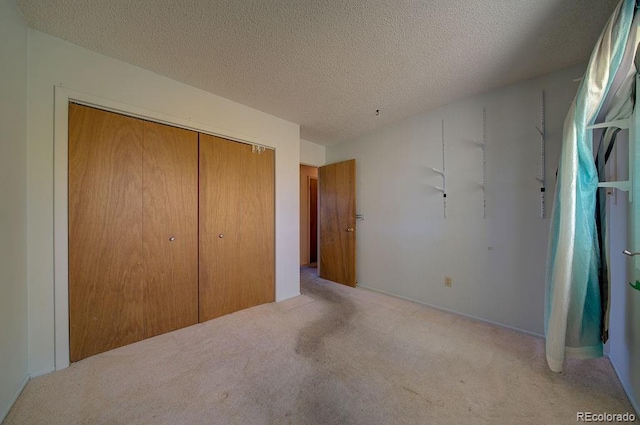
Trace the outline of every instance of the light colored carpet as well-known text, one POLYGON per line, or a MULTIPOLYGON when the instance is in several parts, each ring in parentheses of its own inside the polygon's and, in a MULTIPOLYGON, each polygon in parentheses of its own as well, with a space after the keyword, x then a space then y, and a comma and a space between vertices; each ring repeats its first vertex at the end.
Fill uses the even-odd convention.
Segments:
POLYGON ((260 306, 104 353, 73 364, 67 369, 31 380, 7 417, 4 424, 319 424, 576 424, 576 411, 620 413, 633 411, 607 359, 569 362, 563 374, 554 374, 545 366, 543 340, 428 308, 421 305, 361 289, 353 289, 318 279, 314 268, 302 268, 302 296, 280 303, 260 306))

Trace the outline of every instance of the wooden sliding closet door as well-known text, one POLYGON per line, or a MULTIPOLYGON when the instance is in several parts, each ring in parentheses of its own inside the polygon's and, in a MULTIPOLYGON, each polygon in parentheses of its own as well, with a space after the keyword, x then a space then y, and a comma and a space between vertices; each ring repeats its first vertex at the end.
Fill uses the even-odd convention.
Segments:
POLYGON ((82 106, 71 104, 69 108, 69 290, 70 358, 73 361, 142 339, 145 335, 143 302, 142 229, 142 158, 144 122, 82 106))
POLYGON ((143 246, 145 318, 146 338, 198 323, 198 133, 146 121, 143 148, 143 246))
POLYGON ((181 130, 83 106, 71 104, 69 110, 69 290, 70 360, 74 361, 149 337, 197 322, 197 133, 181 130))
POLYGON ((275 176, 274 151, 266 150, 261 153, 254 153, 251 146, 212 136, 200 134, 200 150, 199 231, 200 257, 199 286, 200 290, 199 309, 199 318, 201 322, 256 305, 274 301, 275 219, 274 182, 275 176))

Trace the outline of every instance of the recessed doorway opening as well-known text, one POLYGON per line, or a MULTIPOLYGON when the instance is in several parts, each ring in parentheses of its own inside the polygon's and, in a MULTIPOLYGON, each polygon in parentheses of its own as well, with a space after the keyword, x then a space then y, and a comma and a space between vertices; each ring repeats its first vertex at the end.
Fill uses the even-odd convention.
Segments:
POLYGON ((318 257, 318 168, 300 164, 300 265, 303 266, 317 267, 318 257))

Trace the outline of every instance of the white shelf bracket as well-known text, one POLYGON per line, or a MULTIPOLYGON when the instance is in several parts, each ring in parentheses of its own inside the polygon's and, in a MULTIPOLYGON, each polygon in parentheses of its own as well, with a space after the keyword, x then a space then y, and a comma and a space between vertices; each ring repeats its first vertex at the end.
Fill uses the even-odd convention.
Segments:
POLYGON ((640 75, 636 73, 636 101, 634 111, 630 117, 625 119, 617 120, 590 125, 586 127, 588 130, 612 127, 629 130, 629 169, 628 173, 629 179, 623 181, 599 182, 597 187, 614 188, 619 190, 628 192, 628 199, 631 204, 633 201, 633 186, 635 167, 634 160, 637 147, 638 128, 640 127, 640 116, 638 110, 640 99, 640 93, 637 92, 640 87, 640 75))
POLYGON ((627 118, 625 119, 618 120, 607 122, 603 122, 598 124, 590 125, 585 128, 589 129, 596 129, 601 128, 616 127, 622 129, 629 129, 631 124, 631 118, 627 118))
POLYGON ((435 172, 441 175, 442 179, 442 186, 434 186, 435 189, 442 192, 443 200, 443 217, 446 218, 446 174, 445 151, 445 142, 444 123, 443 119, 441 123, 442 139, 442 169, 430 168, 435 172))

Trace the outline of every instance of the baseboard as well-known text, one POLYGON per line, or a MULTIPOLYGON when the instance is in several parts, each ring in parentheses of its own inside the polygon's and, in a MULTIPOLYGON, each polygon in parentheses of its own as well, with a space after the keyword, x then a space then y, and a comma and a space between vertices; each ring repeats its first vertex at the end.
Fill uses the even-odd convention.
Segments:
POLYGON ((424 302, 406 297, 401 296, 377 289, 369 287, 364 285, 358 284, 357 287, 397 298, 409 301, 435 309, 441 311, 457 315, 503 328, 515 331, 539 338, 544 338, 544 336, 535 332, 530 331, 507 325, 471 315, 424 302))
POLYGON ((11 409, 24 389, 26 385, 30 378, 29 374, 27 374, 24 379, 18 390, 7 408, 0 416, 0 424, 3 422, 11 409))
POLYGON ((51 369, 49 369, 42 371, 30 374, 30 379, 36 378, 40 376, 48 374, 56 371, 55 367, 51 369))
POLYGON ((617 377, 623 388, 632 406, 635 411, 636 417, 640 417, 640 406, 637 400, 635 400, 634 395, 632 391, 621 377, 619 370, 614 360, 609 356, 607 356, 615 372, 617 377))
POLYGON ((296 297, 302 294, 299 292, 293 294, 288 296, 281 299, 277 299, 273 302, 278 303, 279 303, 296 297))

